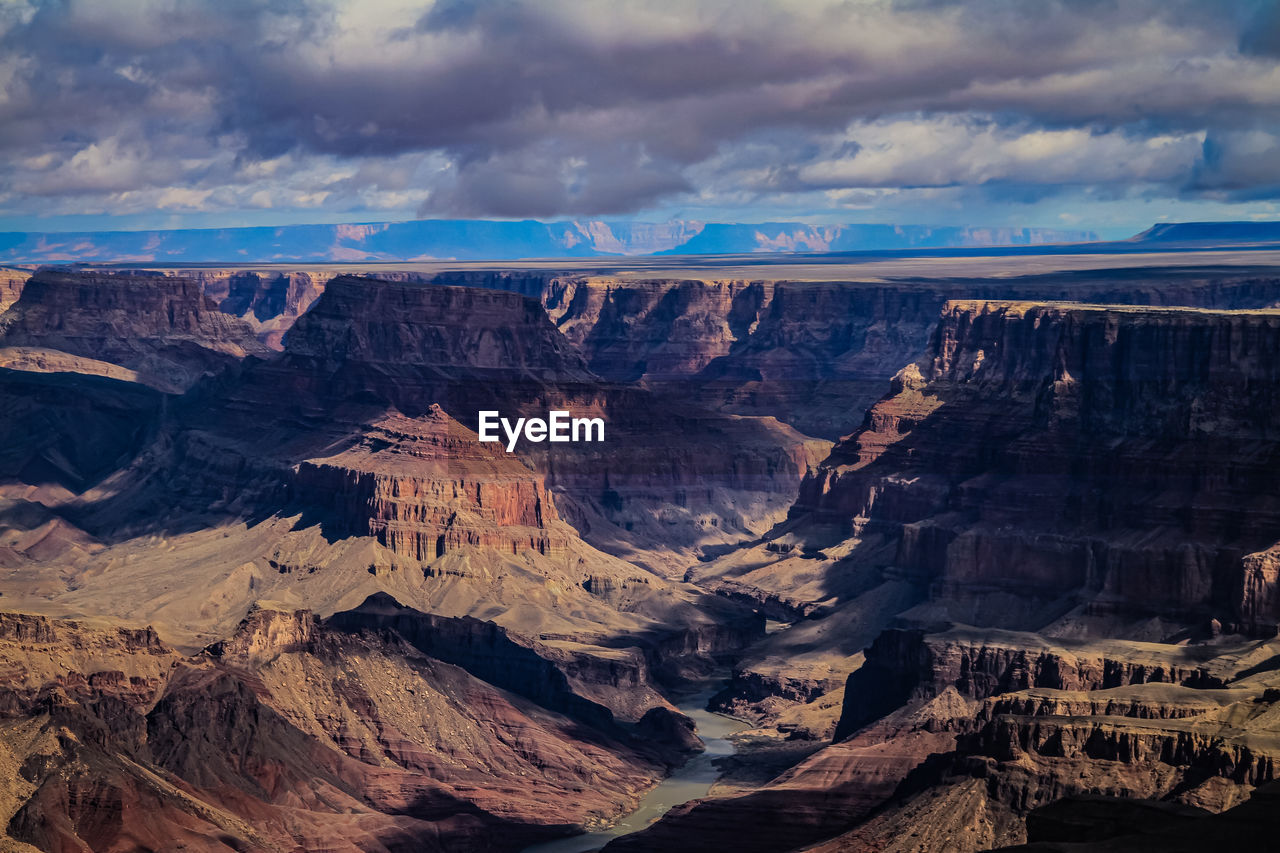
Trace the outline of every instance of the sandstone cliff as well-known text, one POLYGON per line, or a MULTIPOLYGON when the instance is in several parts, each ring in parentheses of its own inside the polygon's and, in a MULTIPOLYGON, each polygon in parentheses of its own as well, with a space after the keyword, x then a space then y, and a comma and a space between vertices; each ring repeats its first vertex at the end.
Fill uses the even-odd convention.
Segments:
MULTIPOLYGON (((720 542, 761 521, 744 495, 768 502, 777 515, 814 454, 799 436, 778 425, 697 413, 664 420, 652 397, 634 389, 600 387, 536 303, 513 293, 337 279, 291 334, 283 354, 246 363, 207 382, 169 407, 169 416, 129 465, 56 510, 95 547, 57 566, 24 556, 29 571, 13 587, 24 601, 53 600, 75 612, 108 615, 122 607, 164 626, 184 648, 222 638, 257 599, 279 599, 327 613, 347 609, 380 590, 440 617, 475 617, 544 643, 591 699, 630 721, 661 704, 653 681, 702 670, 762 633, 762 621, 745 606, 725 602, 678 581, 669 581, 596 549, 561 517, 560 506, 604 501, 608 488, 618 489, 618 510, 638 513, 671 503, 672 517, 720 542), (480 441, 458 418, 473 419, 481 402, 512 415, 580 402, 606 412, 635 414, 637 422, 618 431, 637 438, 574 454, 511 454, 480 441), (733 513, 733 526, 705 516, 705 497, 678 494, 680 482, 695 483, 733 513), (679 427, 697 430, 705 418, 714 427, 675 449, 679 427), (696 452, 716 453, 704 466, 679 467, 696 452)), ((15 542, 33 541, 43 519, 33 519, 13 532, 15 542)))
POLYGON ((1056 799, 1082 793, 1165 799, 1221 812, 1272 778, 1277 745, 1271 679, 1275 626, 1272 547, 1280 536, 1276 502, 1267 483, 1280 462, 1275 441, 1280 315, 1270 313, 956 301, 946 307, 924 358, 898 373, 889 392, 803 484, 790 521, 761 543, 691 570, 697 582, 755 601, 797 624, 753 649, 724 703, 764 710, 763 692, 805 708, 842 652, 852 665, 835 743, 755 792, 692 803, 610 849, 687 849, 708 838, 746 850, 785 850, 835 835, 818 850, 976 849, 1023 840, 1027 811, 1056 799), (945 626, 948 619, 1046 631, 1052 636, 945 626), (863 659, 844 641, 870 642, 863 659), (795 667, 776 664, 789 651, 799 653, 795 667), (1108 634, 1161 641, 1098 640, 1108 634))
POLYGON ((1033 635, 956 628, 930 637, 898 632, 875 643, 846 690, 846 714, 836 741, 753 792, 698 801, 680 807, 646 831, 614 842, 608 850, 692 850, 707 842, 749 851, 819 850, 823 851, 924 850, 974 851, 1026 840, 1029 812, 1064 797, 1084 795, 1140 798, 1217 813, 1246 801, 1256 787, 1272 783, 1280 753, 1280 729, 1273 663, 1276 641, 1178 647, 1120 641, 1053 643, 1033 635), (878 705, 880 710, 853 724, 851 713, 878 705))
POLYGON ((565 553, 571 530, 557 524, 556 510, 542 479, 517 458, 478 438, 436 407, 417 420, 395 415, 377 422, 361 436, 359 443, 329 457, 307 459, 300 464, 294 487, 301 500, 331 507, 340 522, 357 535, 373 535, 394 554, 425 562, 462 547, 490 547, 516 554, 530 548, 541 554, 565 553))
MULTIPOLYGON (((573 275, 522 276, 472 273, 464 279, 468 285, 508 289, 540 297, 548 313, 597 374, 609 380, 639 381, 726 411, 777 417, 810 435, 835 438, 843 434, 883 392, 884 384, 899 368, 923 354, 940 310, 948 300, 975 298, 1082 301, 1141 305, 1260 309, 1280 303, 1280 280, 1270 271, 1166 269, 1137 273, 1121 270, 1016 277, 1011 279, 920 278, 897 281, 811 281, 707 279, 659 279, 573 275)), ((451 281, 463 274, 447 274, 436 280, 451 281)))
POLYGON ((180 272, 199 283, 203 291, 223 312, 240 318, 252 327, 260 340, 273 349, 281 350, 283 337, 298 317, 305 313, 323 290, 325 285, 336 273, 314 270, 290 272, 193 269, 180 272))
POLYGON ((5 311, 18 300, 25 284, 30 275, 27 271, 9 268, 0 268, 0 314, 5 311))
MULTIPOLYGON (((1140 305, 1259 309, 1280 303, 1280 281, 1271 270, 1172 267, 1138 271, 1120 269, 988 279, 955 277, 866 280, 789 281, 776 279, 664 278, 595 275, 557 270, 477 269, 442 272, 378 269, 377 277, 391 281, 509 291, 539 300, 550 317, 595 373, 609 381, 644 381, 649 387, 723 411, 774 416, 807 434, 832 439, 843 434, 883 392, 884 383, 904 364, 922 355, 939 311, 948 300, 974 298, 1083 301, 1140 305)), ((223 310, 247 320, 267 344, 278 349, 285 334, 336 275, 332 268, 317 267, 292 270, 168 270, 195 279, 223 310)))
POLYGON ((181 393, 202 376, 217 372, 249 355, 266 353, 247 325, 218 311, 192 280, 148 275, 66 272, 43 269, 26 282, 21 296, 0 321, 0 347, 38 347, 90 358, 136 371, 140 381, 167 392, 181 393))
MULTIPOLYGON (((328 283, 324 294, 290 332, 282 357, 257 363, 191 407, 194 419, 215 406, 223 434, 273 435, 269 456, 288 449, 298 460, 311 457, 300 444, 299 432, 338 438, 336 422, 342 418, 363 420, 391 408, 411 419, 426 416, 436 404, 467 429, 475 429, 479 410, 497 410, 510 417, 544 417, 552 408, 606 420, 605 442, 597 444, 520 444, 516 452, 543 475, 564 516, 595 547, 672 574, 702 547, 722 546, 760 533, 782 518, 802 475, 825 453, 826 443, 809 439, 773 419, 726 416, 639 388, 599 380, 535 301, 510 292, 439 285, 401 284, 342 277, 328 283), (263 410, 272 412, 269 425, 262 424, 263 410)), ((319 475, 308 467, 305 478, 319 475)))
POLYGON ((963 598, 979 589, 1045 604, 1069 595, 1097 614, 1122 610, 1193 620, 1213 617, 1251 631, 1273 631, 1280 613, 1260 612, 1274 597, 1261 556, 1243 560, 1280 539, 1280 506, 1267 485, 1280 459, 1274 423, 1280 407, 1280 314, 956 302, 945 310, 925 360, 902 371, 893 392, 870 410, 863 427, 838 445, 802 487, 792 517, 844 526, 850 534, 887 532, 897 538, 896 570, 929 585, 934 598, 963 598))

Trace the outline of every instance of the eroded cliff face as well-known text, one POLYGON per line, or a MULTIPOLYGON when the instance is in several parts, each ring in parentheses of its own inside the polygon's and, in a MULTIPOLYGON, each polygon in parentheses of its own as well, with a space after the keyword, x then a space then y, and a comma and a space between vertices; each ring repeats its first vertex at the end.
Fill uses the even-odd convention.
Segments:
POLYGON ((24 270, 8 268, 0 268, 0 314, 5 311, 18 300, 26 281, 30 277, 30 273, 24 270))
MULTIPOLYGON (((810 842, 873 850, 928 825, 935 847, 960 836, 969 850, 1022 840, 1029 809, 1066 794, 1134 792, 1220 810, 1241 801, 1273 772, 1271 646, 1233 636, 1175 650, 1171 643, 1242 631, 1264 636, 1276 621, 1275 503, 1264 482, 1274 466, 1273 315, 1034 306, 953 305, 924 360, 902 373, 862 428, 831 452, 780 421, 708 410, 684 377, 731 376, 727 389, 802 375, 820 383, 831 364, 910 345, 911 287, 894 286, 903 307, 845 302, 866 287, 739 282, 625 283, 514 275, 474 280, 482 289, 337 278, 285 340, 283 354, 245 361, 132 425, 125 441, 45 447, 25 455, 72 473, 55 502, 26 474, 0 492, 5 600, 102 619, 126 611, 141 614, 186 651, 214 642, 208 654, 155 653, 163 667, 63 673, 52 662, 3 699, 18 716, 4 740, 29 768, 14 800, 10 833, 42 845, 117 842, 136 821, 142 844, 173 836, 199 848, 329 844, 337 849, 515 846, 614 815, 692 742, 655 685, 706 671, 755 642, 721 703, 816 747, 840 724, 837 742, 754 793, 687 806, 619 848, 788 850, 810 842), (599 446, 523 445, 515 455, 476 441, 471 420, 481 406, 519 417, 558 408, 606 418, 609 441, 599 446), (960 619, 1050 632, 1053 636, 944 626, 960 619), (862 315, 903 318, 893 329, 861 329, 862 315), (763 639, 763 613, 795 625, 763 639), (1170 644, 1092 641, 1107 632, 1170 644), (760 539, 784 515, 804 479, 790 522, 760 539)), ((26 381, 54 382, 83 356, 27 347, 26 381)), ((270 314, 278 283, 227 285, 227 308, 270 314)), ((107 413, 137 379, 111 373, 91 408, 107 413)), ((1265 282, 1232 284, 1231 299, 1266 295, 1265 282)), ((14 623, 27 645, 57 629, 14 623)), ((835 417, 830 399, 805 390, 802 402, 835 417)))
POLYGON ((298 318, 306 312, 323 291, 325 285, 336 273, 317 270, 282 272, 268 271, 208 270, 197 269, 182 272, 199 283, 207 296, 214 301, 220 311, 241 318, 251 326, 261 341, 272 349, 281 350, 283 337, 298 318))
POLYGON ((143 844, 161 850, 178 842, 193 850, 333 849, 509 850, 609 818, 627 807, 661 769, 665 747, 674 755, 684 743, 635 745, 617 725, 602 730, 488 684, 459 667, 425 655, 393 631, 367 633, 332 630, 309 612, 258 609, 232 635, 209 652, 186 658, 167 648, 149 629, 104 629, 20 614, 0 614, 0 659, 8 675, 0 724, 0 754, 15 770, 0 802, 9 837, 44 849, 106 849, 143 844))
MULTIPOLYGON (((1255 309, 1280 304, 1280 280, 1265 271, 1168 269, 1150 271, 1106 270, 1075 274, 1061 273, 1005 279, 915 278, 893 281, 798 281, 752 279, 614 277, 548 270, 461 270, 441 273, 379 269, 375 276, 391 281, 506 291, 536 299, 594 373, 609 381, 642 381, 654 389, 720 411, 776 417, 808 435, 834 439, 844 434, 883 393, 883 384, 903 365, 922 355, 939 311, 948 300, 974 298, 1081 301, 1141 305, 1255 309)), ((279 349, 282 337, 336 274, 329 268, 288 271, 195 270, 190 273, 223 310, 248 320, 267 344, 279 349)))
POLYGON ((850 675, 841 719, 834 739, 843 740, 863 726, 909 703, 932 699, 950 689, 965 697, 980 700, 1034 687, 1066 691, 1097 691, 1137 684, 1162 683, 1202 689, 1225 688, 1235 662, 1230 659, 1215 660, 1186 647, 1119 640, 1049 640, 1033 633, 956 628, 931 634, 920 630, 891 629, 881 633, 866 651, 864 664, 850 675))
POLYGON ((979 849, 1025 841, 1028 812, 1063 797, 1085 794, 1160 799, 1217 812, 1236 806, 1273 778, 1276 752, 1274 671, 1273 546, 1280 534, 1269 473, 1279 469, 1275 431, 1280 316, 1273 312, 1230 312, 1025 303, 953 302, 946 307, 925 357, 897 373, 888 394, 805 480, 789 523, 763 542, 690 570, 691 580, 757 602, 796 624, 754 646, 720 702, 777 726, 812 719, 828 676, 845 660, 849 671, 835 743, 754 792, 691 804, 610 849, 691 849, 699 838, 748 850, 786 850, 814 842, 818 850, 979 849), (1043 633, 956 626, 960 621, 1043 633))
POLYGON ((709 842, 751 851, 983 850, 1027 839, 1029 813, 1065 797, 1086 795, 1156 800, 1204 814, 1234 808, 1274 780, 1280 742, 1273 640, 1179 646, 1121 641, 1050 641, 1036 635, 956 627, 940 634, 892 631, 867 650, 867 664, 849 679, 843 722, 834 742, 752 792, 697 801, 678 808, 645 832, 615 841, 608 850, 693 850, 709 842))
POLYGON ((22 295, 0 319, 0 347, 54 350, 126 368, 137 373, 137 380, 166 392, 181 393, 203 376, 219 372, 248 355, 266 353, 246 324, 222 313, 205 297, 197 283, 189 279, 157 276, 41 270, 24 284, 22 295))
POLYGON ((761 492, 776 515, 806 468, 805 441, 777 425, 696 412, 666 419, 647 392, 599 384, 534 301, 508 292, 337 279, 297 326, 281 356, 250 360, 176 401, 129 465, 51 511, 86 544, 55 567, 34 548, 47 515, 16 516, 2 543, 14 543, 14 592, 26 601, 56 600, 80 612, 107 615, 121 606, 163 625, 184 647, 224 637, 256 599, 285 600, 331 614, 382 590, 424 611, 450 618, 474 617, 560 649, 570 675, 597 702, 631 721, 657 705, 654 681, 703 671, 762 633, 764 621, 749 609, 661 577, 597 549, 561 516, 566 503, 580 519, 589 500, 636 514, 673 501, 679 482, 695 483, 735 514, 733 527, 694 512, 711 498, 676 497, 691 527, 725 539, 762 520, 740 496, 761 492), (560 407, 622 419, 622 435, 604 449, 562 454, 511 453, 481 441, 458 417, 473 420, 481 404, 514 417, 560 407), (679 427, 701 427, 703 418, 720 427, 675 448, 679 427), (714 461, 682 471, 681 463, 701 451, 715 451, 714 461), (604 498, 607 488, 619 490, 616 504, 604 498))
POLYGON ((1280 410, 1280 314, 959 302, 948 304, 925 360, 902 371, 892 393, 870 411, 863 427, 841 443, 802 487, 792 517, 844 526, 850 534, 889 530, 898 540, 895 568, 929 585, 934 598, 961 598, 978 588, 1044 602, 1072 595, 1100 614, 1115 610, 1222 621, 1249 631, 1273 631, 1280 613, 1258 611, 1274 599, 1263 555, 1243 560, 1280 539, 1280 507, 1268 484, 1280 459, 1275 423, 1280 410))
MULTIPOLYGON (((846 433, 883 392, 884 384, 897 370, 923 354, 940 310, 950 299, 975 298, 1082 301, 1140 305, 1254 309, 1280 304, 1280 280, 1266 274, 1164 270, 1140 274, 1122 271, 1030 276, 1001 281, 923 278, 889 282, 618 278, 565 275, 547 276, 541 283, 541 300, 549 315, 597 374, 611 380, 640 381, 722 411, 774 416, 807 434, 834 439, 846 433)), ((537 280, 472 274, 475 286, 506 288, 536 296, 537 280)))
MULTIPOLYGON (((550 323, 536 302, 507 291, 392 283, 342 276, 328 283, 323 296, 293 329, 285 352, 293 361, 307 359, 324 366, 390 367, 408 374, 423 367, 444 371, 457 370, 476 375, 481 371, 497 371, 502 378, 556 379, 561 382, 592 378, 576 353, 550 323)), ((403 409, 410 409, 412 388, 406 388, 395 402, 403 409)))
POLYGON ((488 547, 517 554, 530 548, 544 555, 566 553, 571 531, 558 521, 554 504, 542 478, 515 457, 479 439, 436 406, 420 419, 390 416, 373 424, 356 444, 332 456, 304 460, 298 467, 294 488, 304 502, 329 506, 354 533, 374 536, 393 553, 418 561, 429 561, 461 548, 488 547))
MULTIPOLYGON (((389 407, 409 418, 425 418, 435 405, 468 429, 476 429, 479 410, 495 410, 507 417, 546 417, 550 410, 570 410, 575 417, 601 417, 606 423, 603 443, 558 444, 521 442, 515 452, 543 476, 563 515, 595 547, 673 575, 703 547, 723 545, 757 535, 782 518, 803 474, 823 456, 827 447, 770 418, 744 418, 720 414, 637 387, 600 380, 534 301, 507 291, 371 281, 347 277, 330 281, 324 295, 291 331, 282 357, 255 364, 213 397, 220 417, 232 432, 263 434, 259 411, 270 409, 273 423, 306 423, 313 432, 333 433, 338 418, 365 419, 389 407)), ((311 465, 300 475, 313 480, 322 474, 311 465)), ((281 435, 275 443, 297 444, 297 437, 281 435)), ((549 540, 537 547, 559 547, 549 540)))

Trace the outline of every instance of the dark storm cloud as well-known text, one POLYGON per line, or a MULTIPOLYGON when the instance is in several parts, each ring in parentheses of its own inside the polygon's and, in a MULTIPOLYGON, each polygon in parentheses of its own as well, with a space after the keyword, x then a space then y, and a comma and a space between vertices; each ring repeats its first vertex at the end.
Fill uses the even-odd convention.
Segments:
POLYGON ((523 216, 626 213, 674 198, 708 199, 793 193, 973 186, 1039 196, 1061 187, 1124 187, 1227 199, 1274 197, 1280 118, 1280 15, 1275 2, 1166 0, 809 2, 691 0, 637 4, 584 0, 447 0, 416 9, 389 2, 306 0, 66 0, 0 6, 0 151, 0 205, 13 212, 79 204, 187 209, 326 206, 336 209, 418 208, 428 214, 523 216))

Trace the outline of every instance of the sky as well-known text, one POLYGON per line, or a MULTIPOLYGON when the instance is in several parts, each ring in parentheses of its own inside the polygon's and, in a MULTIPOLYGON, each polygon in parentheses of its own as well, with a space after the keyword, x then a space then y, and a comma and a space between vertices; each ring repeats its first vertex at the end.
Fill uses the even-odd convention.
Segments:
POLYGON ((440 0, 418 4, 380 0, 0 0, 0 230, 95 230, 451 218, 855 222, 1086 228, 1123 237, 1162 220, 1280 219, 1280 0, 644 0, 440 0))

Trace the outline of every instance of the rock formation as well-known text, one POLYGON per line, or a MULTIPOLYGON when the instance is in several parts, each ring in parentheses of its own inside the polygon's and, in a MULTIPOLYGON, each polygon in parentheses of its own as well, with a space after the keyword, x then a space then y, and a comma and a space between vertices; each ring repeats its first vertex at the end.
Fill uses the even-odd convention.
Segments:
MULTIPOLYGON (((763 621, 749 609, 667 580, 596 550, 560 517, 559 502, 573 502, 572 475, 611 477, 610 467, 588 473, 570 466, 571 455, 510 454, 496 444, 483 444, 458 418, 474 419, 479 404, 516 414, 582 402, 608 414, 631 406, 656 432, 615 451, 622 468, 611 475, 629 501, 624 475, 648 479, 643 499, 664 500, 682 456, 670 449, 681 421, 659 421, 643 391, 593 386, 596 381, 535 302, 509 292, 339 279, 293 329, 282 355, 248 362, 212 379, 174 403, 159 424, 147 420, 130 464, 56 507, 57 519, 96 545, 56 572, 24 550, 20 601, 52 596, 73 612, 108 615, 127 599, 132 612, 166 626, 183 646, 212 642, 232 628, 255 599, 278 598, 331 614, 381 590, 443 618, 477 617, 545 645, 573 682, 610 712, 632 722, 664 703, 653 687, 660 679, 700 671, 761 633, 763 621)), ((732 507, 735 493, 765 492, 777 512, 813 457, 804 440, 781 426, 698 414, 748 439, 742 447, 725 447, 717 433, 694 436, 682 453, 716 447, 720 481, 700 482, 707 470, 694 467, 683 475, 732 507)), ((29 543, 46 521, 47 511, 16 520, 14 542, 29 543)), ((583 455, 580 466, 608 457, 583 455)), ((593 480, 593 498, 607 487, 593 480)))
POLYGON ((662 744, 630 745, 621 729, 608 734, 496 688, 458 667, 420 653, 393 631, 378 635, 333 630, 309 613, 258 609, 231 636, 209 652, 183 658, 146 629, 102 629, 36 616, 0 614, 0 662, 6 670, 0 752, 17 771, 0 805, 11 838, 45 849, 99 849, 144 845, 159 849, 182 843, 189 849, 325 849, 508 850, 606 819, 625 808, 661 767, 662 744))
POLYGON ((1271 558, 1280 529, 1269 481, 1280 463, 1275 433, 1280 314, 1055 304, 954 302, 946 306, 925 357, 899 372, 890 391, 804 482, 790 520, 763 542, 690 571, 698 583, 756 601, 797 625, 758 644, 720 702, 781 726, 788 717, 768 701, 806 709, 829 685, 816 675, 836 669, 842 649, 850 671, 833 744, 755 792, 688 804, 642 833, 616 841, 609 849, 692 849, 698 838, 746 850, 787 850, 828 837, 821 850, 978 849, 1023 841, 1029 810, 1069 795, 1110 795, 1174 801, 1216 812, 1233 807, 1273 778, 1277 745, 1272 712, 1276 623, 1271 558), (958 620, 1040 633, 956 626, 958 620))
POLYGON ((609 849, 974 850, 1106 829, 1136 796, 1173 821, 1213 821, 1265 799, 1277 756, 1280 505, 1274 495, 1280 314, 1260 309, 1280 296, 1274 275, 1220 273, 858 283, 591 276, 550 270, 391 274, 392 279, 206 270, 191 278, 41 271, 1 320, 0 399, 13 414, 0 439, 0 658, 0 763, 15 771, 0 812, 11 838, 39 849, 388 849, 509 849, 608 822, 699 744, 664 691, 733 662, 733 678, 712 704, 757 722, 736 767, 767 751, 782 774, 746 773, 609 849), (606 420, 600 444, 481 444, 474 419, 482 407, 518 418, 564 409, 606 420), (1133 303, 1197 303, 1213 311, 1016 301, 1083 294, 1133 303), (1044 810, 1070 797, 1096 798, 1081 812, 1044 810), (795 429, 834 435, 863 420, 834 446, 795 429))
POLYGON ((307 459, 299 465, 294 487, 301 501, 327 506, 358 535, 373 535, 394 554, 425 562, 463 547, 490 547, 516 554, 529 548, 541 554, 565 554, 570 531, 558 526, 555 508, 542 478, 495 445, 484 443, 437 407, 417 420, 395 415, 374 423, 357 444, 329 457, 307 459))
POLYGON ((940 310, 949 299, 978 298, 1080 301, 1142 305, 1242 309, 1262 308, 1280 303, 1280 282, 1271 272, 1172 270, 1039 275, 1003 280, 950 278, 895 281, 803 281, 708 279, 653 279, 575 275, 548 275, 540 281, 531 276, 442 274, 435 280, 512 290, 539 298, 559 329, 577 347, 592 370, 606 379, 644 382, 724 411, 774 416, 810 435, 836 439, 859 421, 898 368, 923 354, 940 310))
POLYGON ((297 319, 305 313, 323 290, 326 282, 336 274, 316 271, 281 272, 195 269, 180 273, 198 282, 205 295, 214 301, 220 311, 241 318, 252 327, 261 341, 273 349, 281 350, 283 336, 297 319))
MULTIPOLYGON (((544 417, 555 408, 606 420, 605 442, 597 444, 522 444, 517 453, 543 475, 567 519, 596 547, 673 574, 701 547, 725 545, 758 534, 782 518, 802 476, 826 451, 826 443, 809 439, 772 419, 725 416, 635 387, 600 381, 535 301, 507 291, 381 282, 342 276, 328 283, 324 295, 290 332, 282 356, 255 364, 214 396, 192 407, 196 419, 211 406, 232 433, 262 435, 261 411, 271 410, 274 422, 289 421, 290 436, 280 432, 267 455, 279 455, 280 441, 288 442, 296 465, 303 459, 293 423, 304 421, 317 432, 337 438, 334 422, 343 417, 364 418, 392 409, 411 419, 426 416, 435 405, 468 429, 476 429, 479 410, 497 410, 507 417, 544 417)), ((318 472, 308 467, 300 476, 314 478, 318 472)))
MULTIPOLYGON (((1153 270, 1113 270, 1021 276, 1010 279, 914 278, 901 280, 789 281, 765 277, 746 279, 616 277, 559 270, 479 269, 435 272, 378 268, 376 276, 383 280, 508 291, 537 299, 594 373, 609 381, 643 381, 653 389, 715 409, 743 414, 773 416, 809 435, 833 439, 842 435, 883 392, 884 384, 899 368, 922 355, 939 312, 948 299, 985 298, 1239 309, 1280 304, 1280 281, 1271 270, 1170 268, 1153 270)), ((224 311, 247 320, 266 344, 278 349, 287 331, 336 275, 332 267, 299 267, 293 271, 220 269, 166 270, 167 274, 192 277, 224 311)))
POLYGON ((18 300, 26 281, 29 277, 29 273, 23 270, 8 268, 0 268, 0 314, 5 311, 18 300))
POLYGON ((135 274, 87 273, 40 270, 24 284, 22 295, 0 319, 0 347, 34 347, 97 360, 135 371, 140 381, 167 392, 180 393, 199 380, 249 355, 266 353, 245 324, 222 313, 203 294, 198 284, 188 279, 135 274))
POLYGON ((925 360, 902 371, 894 392, 871 409, 863 428, 842 442, 803 486, 792 516, 845 525, 852 532, 893 530, 900 538, 894 564, 901 573, 929 584, 935 597, 963 598, 979 589, 1045 604, 1069 595, 1101 613, 1125 610, 1187 620, 1216 618, 1249 631, 1274 632, 1280 613, 1257 611, 1273 594, 1259 556, 1245 569, 1243 558, 1280 540, 1280 507, 1267 486, 1280 458, 1274 423, 1280 411, 1280 314, 958 302, 948 304, 925 360))

